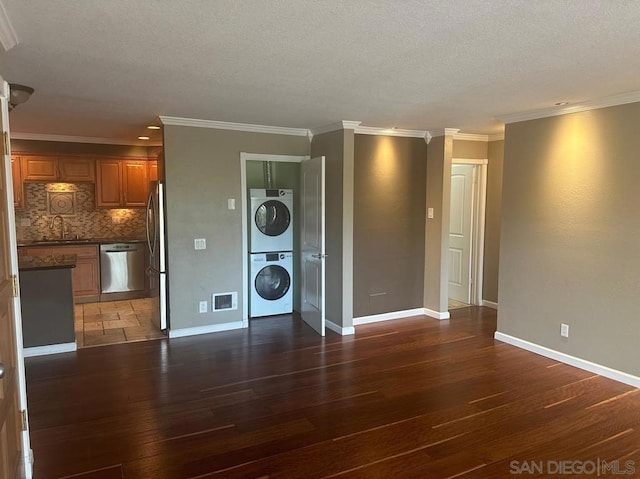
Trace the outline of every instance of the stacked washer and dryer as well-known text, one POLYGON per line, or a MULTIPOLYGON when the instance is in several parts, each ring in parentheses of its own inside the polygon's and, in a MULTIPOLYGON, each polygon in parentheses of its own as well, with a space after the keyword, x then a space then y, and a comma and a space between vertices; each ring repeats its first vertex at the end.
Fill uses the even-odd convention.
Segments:
POLYGON ((249 217, 251 222, 250 233, 250 317, 256 317, 292 313, 293 309, 293 189, 250 189, 250 205, 249 217))

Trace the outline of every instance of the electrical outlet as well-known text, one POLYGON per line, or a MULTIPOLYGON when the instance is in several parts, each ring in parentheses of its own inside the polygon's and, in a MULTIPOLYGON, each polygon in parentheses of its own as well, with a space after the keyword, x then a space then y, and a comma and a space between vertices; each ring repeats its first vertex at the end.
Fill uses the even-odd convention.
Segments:
POLYGON ((206 248, 206 239, 204 238, 196 238, 198 239, 194 239, 194 249, 197 250, 205 250, 206 248))
POLYGON ((562 337, 568 338, 569 336, 569 325, 562 323, 561 324, 561 331, 560 333, 562 337))
POLYGON ((27 227, 31 226, 31 220, 28 218, 24 218, 20 220, 20 226, 27 227))
POLYGON ((199 313, 207 313, 208 311, 208 302, 206 301, 200 301, 199 304, 199 313))

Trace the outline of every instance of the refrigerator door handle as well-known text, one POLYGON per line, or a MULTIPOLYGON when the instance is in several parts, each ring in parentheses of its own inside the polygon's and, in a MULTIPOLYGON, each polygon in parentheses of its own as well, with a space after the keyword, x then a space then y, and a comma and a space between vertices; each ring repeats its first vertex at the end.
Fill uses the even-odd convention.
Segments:
POLYGON ((149 195, 147 203, 146 233, 148 248, 149 246, 150 257, 153 258, 155 254, 155 250, 156 234, 157 227, 155 219, 155 208, 153 194, 154 196, 153 190, 149 195), (151 227, 153 222, 153 240, 152 240, 150 231, 151 227))

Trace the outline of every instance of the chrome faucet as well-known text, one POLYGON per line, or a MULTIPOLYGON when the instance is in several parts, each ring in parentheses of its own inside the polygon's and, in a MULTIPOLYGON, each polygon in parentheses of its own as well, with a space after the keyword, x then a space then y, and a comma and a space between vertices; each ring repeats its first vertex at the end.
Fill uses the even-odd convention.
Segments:
POLYGON ((53 230, 56 217, 57 218, 59 218, 61 227, 60 232, 60 239, 65 239, 65 235, 64 218, 60 215, 59 214, 52 217, 49 227, 49 229, 53 230))

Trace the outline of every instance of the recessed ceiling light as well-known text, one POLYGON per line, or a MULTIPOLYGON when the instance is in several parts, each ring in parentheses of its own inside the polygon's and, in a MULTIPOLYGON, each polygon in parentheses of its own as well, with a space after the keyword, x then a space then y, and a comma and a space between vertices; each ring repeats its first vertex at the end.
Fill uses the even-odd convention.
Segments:
POLYGON ((141 140, 148 140, 151 138, 148 136, 139 136, 138 139, 141 140))
POLYGON ((152 130, 160 130, 161 128, 160 126, 154 125, 151 125, 147 126, 147 129, 152 130))
POLYGON ((568 104, 570 102, 564 101, 559 102, 555 103, 555 106, 563 106, 568 104))

